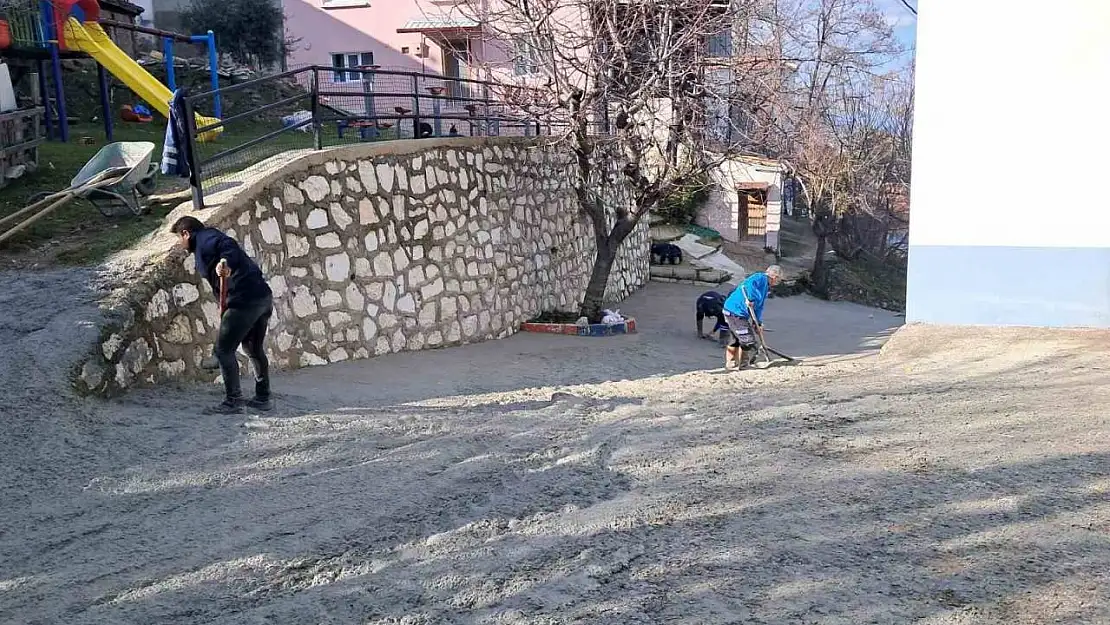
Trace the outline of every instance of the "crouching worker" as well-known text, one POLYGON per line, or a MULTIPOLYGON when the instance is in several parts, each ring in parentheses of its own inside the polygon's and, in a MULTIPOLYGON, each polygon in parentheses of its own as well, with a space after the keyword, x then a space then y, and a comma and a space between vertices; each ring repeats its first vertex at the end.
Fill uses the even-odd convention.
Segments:
POLYGON ((724 316, 724 308, 725 296, 715 291, 708 291, 700 295, 696 302, 696 325, 698 338, 711 339, 722 330, 728 330, 728 326, 724 316), (703 320, 707 317, 715 317, 715 324, 710 335, 703 332, 703 320))
POLYGON ((724 302, 724 316, 733 339, 725 350, 725 370, 736 370, 753 364, 757 354, 757 338, 754 333, 756 325, 762 329, 762 315, 765 301, 771 288, 782 280, 782 271, 780 266, 772 265, 763 272, 756 272, 747 277, 724 302))
POLYGON ((226 310, 222 311, 215 353, 225 386, 225 400, 218 405, 205 411, 209 414, 236 414, 241 412, 243 404, 259 410, 272 409, 268 364, 264 343, 268 323, 272 314, 272 293, 258 266, 249 258, 236 241, 217 229, 208 227, 196 218, 187 216, 179 219, 171 227, 171 231, 178 236, 180 245, 194 254, 197 271, 206 278, 216 297, 220 297, 220 277, 226 280, 227 290, 226 310), (240 372, 235 353, 241 344, 250 358, 256 381, 254 399, 244 400, 240 382, 240 372))

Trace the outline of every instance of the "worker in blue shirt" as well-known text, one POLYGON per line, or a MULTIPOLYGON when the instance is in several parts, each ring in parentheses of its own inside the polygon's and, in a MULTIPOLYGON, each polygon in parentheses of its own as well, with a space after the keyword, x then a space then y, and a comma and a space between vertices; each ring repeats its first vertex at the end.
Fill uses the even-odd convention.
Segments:
POLYGON ((777 265, 772 265, 763 272, 756 272, 747 277, 724 302, 724 315, 733 339, 726 348, 725 357, 725 370, 738 370, 753 363, 756 356, 756 347, 755 324, 762 328, 762 317, 764 305, 770 289, 782 280, 782 268, 777 265), (752 313, 755 318, 750 319, 752 313))

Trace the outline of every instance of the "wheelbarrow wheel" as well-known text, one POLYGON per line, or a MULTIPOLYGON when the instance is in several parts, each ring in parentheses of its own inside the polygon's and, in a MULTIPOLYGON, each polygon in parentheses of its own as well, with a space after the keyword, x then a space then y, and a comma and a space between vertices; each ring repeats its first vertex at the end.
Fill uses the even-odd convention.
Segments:
POLYGON ((152 177, 147 177, 136 183, 135 190, 139 195, 144 196, 153 195, 156 189, 156 180, 152 177))

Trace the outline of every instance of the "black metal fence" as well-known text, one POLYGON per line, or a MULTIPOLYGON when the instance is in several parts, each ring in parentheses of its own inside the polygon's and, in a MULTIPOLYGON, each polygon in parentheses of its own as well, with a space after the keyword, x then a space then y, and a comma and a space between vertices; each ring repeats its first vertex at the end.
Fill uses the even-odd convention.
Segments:
POLYGON ((183 98, 183 113, 188 129, 188 159, 194 175, 194 202, 201 207, 205 196, 242 182, 242 171, 289 150, 315 150, 348 143, 459 136, 532 136, 552 134, 552 128, 566 127, 560 120, 531 118, 526 112, 519 87, 481 81, 375 68, 338 68, 310 66, 183 98), (219 120, 204 117, 213 107, 217 92, 222 99, 224 118, 219 120))

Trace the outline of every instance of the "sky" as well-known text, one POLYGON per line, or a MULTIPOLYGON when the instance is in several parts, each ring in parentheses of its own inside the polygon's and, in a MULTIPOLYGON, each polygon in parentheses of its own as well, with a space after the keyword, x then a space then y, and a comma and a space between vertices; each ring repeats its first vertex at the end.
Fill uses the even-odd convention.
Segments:
MULTIPOLYGON (((916 40, 916 16, 903 4, 902 0, 874 0, 878 7, 895 27, 895 34, 902 43, 908 48, 913 48, 916 40)), ((918 0, 905 0, 916 9, 918 0)))

